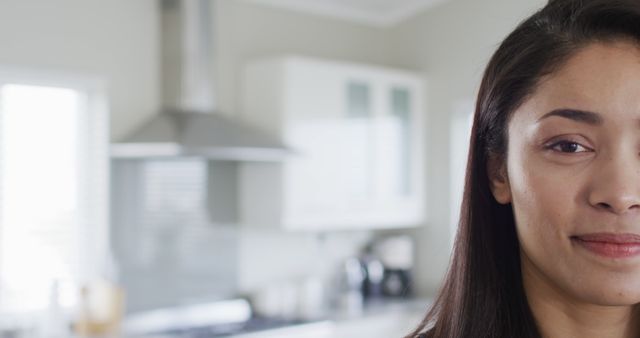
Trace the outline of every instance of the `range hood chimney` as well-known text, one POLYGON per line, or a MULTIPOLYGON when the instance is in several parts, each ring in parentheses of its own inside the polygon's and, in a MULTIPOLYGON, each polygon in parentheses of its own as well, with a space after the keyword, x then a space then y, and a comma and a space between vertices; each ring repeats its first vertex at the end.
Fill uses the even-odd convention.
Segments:
POLYGON ((215 82, 212 80, 215 56, 213 40, 213 23, 211 19, 215 0, 161 0, 162 86, 163 110, 147 122, 139 129, 119 143, 112 144, 111 155, 116 158, 201 157, 220 160, 249 161, 280 161, 292 152, 275 137, 250 127, 216 112, 215 82))

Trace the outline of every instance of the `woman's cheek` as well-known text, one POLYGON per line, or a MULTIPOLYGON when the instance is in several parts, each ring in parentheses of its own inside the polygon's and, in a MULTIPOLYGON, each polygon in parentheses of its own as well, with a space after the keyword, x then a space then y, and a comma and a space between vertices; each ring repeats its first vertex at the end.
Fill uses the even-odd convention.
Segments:
POLYGON ((525 231, 531 235, 544 240, 552 240, 562 236, 571 226, 571 212, 575 198, 571 193, 577 190, 573 186, 575 182, 564 171, 539 162, 527 161, 522 161, 523 165, 513 171, 512 192, 517 224, 529 228, 520 230, 525 231))

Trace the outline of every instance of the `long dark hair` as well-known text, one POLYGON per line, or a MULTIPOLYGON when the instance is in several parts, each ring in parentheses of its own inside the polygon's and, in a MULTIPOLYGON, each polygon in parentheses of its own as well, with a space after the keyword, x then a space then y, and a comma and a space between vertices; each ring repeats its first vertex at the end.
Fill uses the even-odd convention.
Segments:
POLYGON ((542 77, 556 71, 570 57, 590 43, 623 40, 640 44, 640 0, 551 0, 546 6, 521 23, 500 45, 486 68, 477 98, 459 225, 449 269, 441 290, 419 328, 407 337, 474 338, 540 337, 540 333, 527 301, 523 286, 520 262, 520 252, 511 205, 500 205, 491 194, 487 164, 491 156, 505 161, 507 152, 507 125, 511 115, 535 90, 542 77))

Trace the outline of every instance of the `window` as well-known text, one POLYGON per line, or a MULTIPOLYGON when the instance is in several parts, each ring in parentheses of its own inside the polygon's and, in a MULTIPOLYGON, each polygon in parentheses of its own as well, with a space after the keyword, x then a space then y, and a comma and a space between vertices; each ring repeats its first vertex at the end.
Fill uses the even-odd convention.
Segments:
POLYGON ((57 82, 55 77, 42 81, 13 81, 15 77, 7 76, 0 72, 0 313, 10 314, 29 313, 47 308, 50 301, 50 293, 55 284, 59 291, 59 302, 66 307, 74 306, 80 284, 102 272, 107 259, 108 165, 107 147, 108 133, 105 107, 96 86, 66 78, 57 82))

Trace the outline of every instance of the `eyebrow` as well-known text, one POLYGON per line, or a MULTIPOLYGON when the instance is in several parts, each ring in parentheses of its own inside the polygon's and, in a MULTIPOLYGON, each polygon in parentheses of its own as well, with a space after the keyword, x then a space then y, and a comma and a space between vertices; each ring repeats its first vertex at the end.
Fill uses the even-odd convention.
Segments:
POLYGON ((592 125, 600 125, 604 122, 602 116, 598 113, 593 112, 574 109, 556 109, 544 115, 538 119, 538 122, 544 119, 552 116, 556 116, 565 118, 579 122, 586 123, 592 125))

